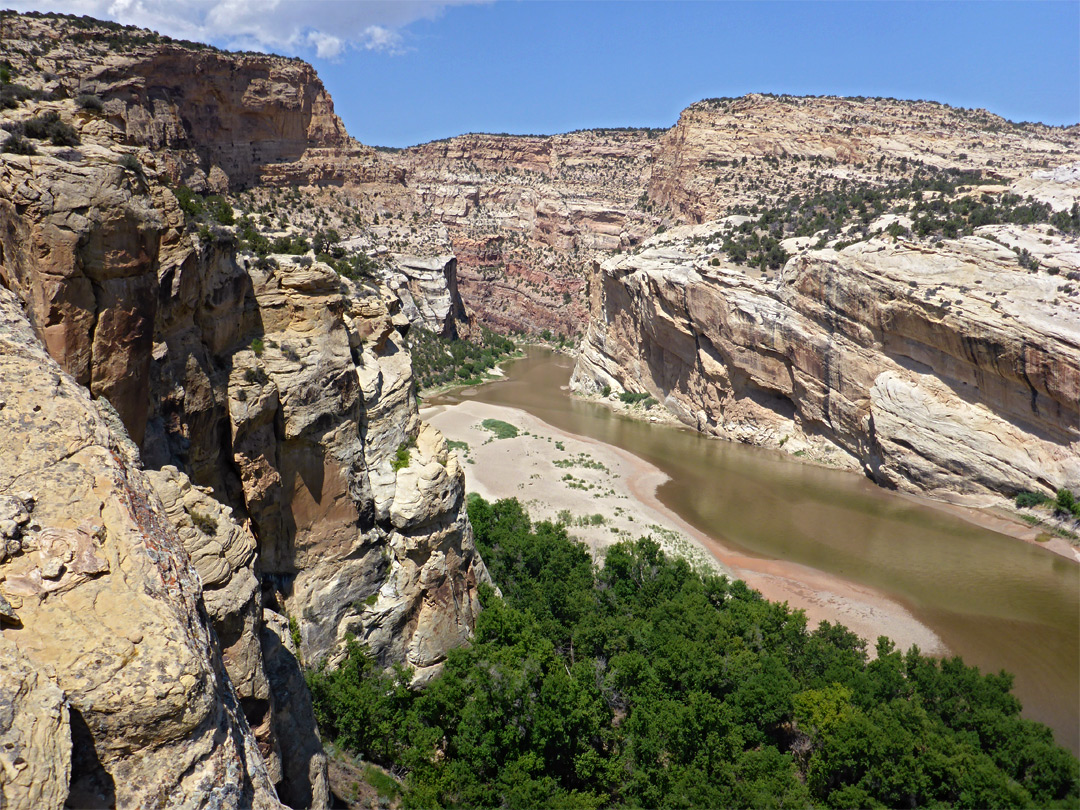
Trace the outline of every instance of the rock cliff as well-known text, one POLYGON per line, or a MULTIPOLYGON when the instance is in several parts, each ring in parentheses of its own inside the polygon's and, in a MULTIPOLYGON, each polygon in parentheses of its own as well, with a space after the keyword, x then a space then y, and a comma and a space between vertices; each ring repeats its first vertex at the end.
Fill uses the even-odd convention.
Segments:
POLYGON ((0 39, 15 74, 34 87, 68 99, 88 94, 100 100, 102 109, 83 124, 97 136, 152 150, 161 162, 161 174, 198 190, 224 191, 260 184, 283 185, 337 185, 386 182, 401 183, 404 175, 370 148, 351 140, 334 110, 332 99, 310 65, 299 60, 260 54, 223 53, 206 46, 173 41, 152 32, 79 17, 19 15, 7 14, 0 17, 0 39))
POLYGON ((456 257, 447 255, 425 258, 406 255, 396 255, 393 262, 393 269, 383 275, 387 284, 395 293, 401 303, 402 312, 411 324, 428 330, 442 337, 453 339, 468 333, 468 317, 458 289, 456 257))
POLYGON ((406 205, 421 227, 421 240, 434 227, 458 259, 461 296, 478 321, 499 331, 578 333, 585 319, 583 266, 603 252, 630 247, 654 231, 659 220, 637 207, 649 177, 657 130, 593 130, 546 137, 472 134, 410 148, 389 156, 406 172, 407 199, 387 206, 406 205))
POLYGON ((0 653, 4 664, 0 769, 5 806, 30 808, 71 806, 278 807, 275 791, 226 671, 203 602, 201 581, 148 476, 138 468, 137 451, 71 376, 64 372, 37 341, 13 294, 0 288, 0 454, 4 458, 0 494, 13 518, 4 528, 4 552, 0 556, 0 592, 5 608, 0 653))
MULTIPOLYGON (((1074 286, 1057 274, 1028 272, 994 236, 993 229, 933 246, 881 237, 840 249, 805 250, 773 277, 716 259, 720 246, 717 222, 679 228, 652 240, 636 255, 612 258, 593 269, 590 326, 572 382, 581 391, 605 386, 652 393, 688 424, 712 434, 863 469, 873 480, 891 487, 980 503, 1024 490, 1080 487, 1080 304, 1074 286)), ((1076 241, 1044 235, 1075 262, 1080 260, 1076 241)))
POLYGON ((476 584, 487 577, 464 510, 463 472, 441 436, 418 419, 410 359, 402 337, 410 323, 393 291, 373 280, 353 283, 313 257, 238 254, 237 228, 199 225, 186 216, 168 183, 177 179, 211 188, 283 182, 352 182, 364 171, 310 66, 289 60, 191 50, 176 43, 134 42, 129 29, 103 55, 111 27, 5 14, 0 21, 16 75, 39 95, 0 113, 10 131, 49 113, 74 133, 65 146, 38 139, 32 154, 0 156, 0 281, 5 325, 0 415, 19 428, 6 431, 0 510, 4 695, 16 695, 25 709, 0 723, 0 735, 41 755, 6 758, 3 783, 19 806, 98 803, 175 806, 329 806, 325 761, 299 664, 335 657, 349 633, 368 643, 382 663, 409 663, 420 683, 437 672, 448 650, 469 638, 478 606, 476 584), (320 148, 345 175, 318 174, 320 148), (76 91, 100 98, 101 111, 72 98, 76 91))
MULTIPOLYGON (((958 109, 934 102, 857 98, 768 96, 753 94, 741 98, 704 100, 688 107, 675 126, 659 139, 647 191, 649 199, 683 221, 697 223, 721 217, 735 206, 769 205, 802 191, 816 181, 834 188, 845 182, 879 184, 907 176, 915 165, 957 170, 986 169, 1007 185, 1025 179, 1021 193, 1039 195, 1035 187, 1027 185, 1034 173, 1080 160, 1080 139, 1075 128, 1050 127, 1039 124, 1016 124, 983 110, 958 109)), ((1071 198, 1063 198, 1061 208, 1071 204, 1071 198)))

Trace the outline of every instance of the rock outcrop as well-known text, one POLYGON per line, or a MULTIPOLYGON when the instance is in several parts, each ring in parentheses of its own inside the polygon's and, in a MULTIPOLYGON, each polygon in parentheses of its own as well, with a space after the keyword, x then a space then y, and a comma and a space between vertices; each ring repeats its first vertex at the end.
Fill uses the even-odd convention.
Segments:
POLYGON ((42 113, 55 113, 79 139, 76 149, 38 141, 35 154, 0 158, 0 285, 10 336, 0 416, 17 424, 0 451, 0 614, 15 693, 34 696, 23 715, 0 715, 0 733, 54 752, 42 762, 12 759, 5 778, 23 802, 203 805, 328 807, 327 767, 297 658, 311 664, 337 655, 348 633, 368 643, 381 661, 411 664, 420 683, 438 671, 449 649, 469 639, 478 607, 476 585, 487 578, 466 518, 462 471, 438 434, 420 423, 404 333, 410 323, 391 289, 374 282, 352 283, 310 256, 238 257, 236 229, 191 223, 165 181, 180 179, 212 189, 253 182, 323 182, 353 181, 315 172, 319 155, 345 172, 364 172, 310 67, 291 60, 195 51, 122 33, 109 57, 94 40, 100 25, 5 14, 0 21, 18 78, 54 94, 0 113, 13 128, 42 113), (50 713, 50 681, 72 708, 70 720, 50 713), (101 97, 103 111, 84 110, 71 97, 77 90, 101 97), (71 726, 69 760, 61 738, 71 726))
POLYGON ((152 32, 84 18, 8 14, 0 18, 0 40, 17 76, 67 99, 89 94, 101 100, 101 114, 86 114, 82 125, 97 136, 150 150, 160 162, 160 172, 197 190, 223 191, 257 185, 356 185, 364 183, 401 183, 405 175, 370 148, 351 140, 335 111, 332 100, 313 68, 302 60, 259 54, 224 53, 206 46, 175 42, 152 32))
POLYGON ((5 618, 3 633, 4 690, 14 689, 13 717, 2 722, 16 744, 0 752, 5 793, 14 792, 13 806, 69 806, 278 807, 275 791, 231 685, 203 606, 201 582, 148 477, 138 469, 133 444, 115 432, 89 394, 40 347, 13 294, 0 288, 0 454, 5 460, 0 477, 0 492, 26 491, 19 498, 28 517, 20 523, 17 550, 7 543, 8 556, 0 566, 0 590, 14 615, 5 618))
MULTIPOLYGON (((573 379, 578 390, 595 390, 604 385, 652 393, 688 424, 706 432, 860 468, 881 485, 979 503, 1021 491, 1080 487, 1080 303, 1073 285, 1060 276, 1023 269, 1012 251, 997 242, 976 235, 929 246, 881 237, 838 250, 807 251, 791 259, 775 278, 717 260, 716 222, 656 236, 639 254, 611 259, 593 270, 591 323, 573 379)), ((1080 257, 1075 241, 1043 235, 1057 253, 1080 257)))
POLYGON ((1001 178, 1003 188, 1024 181, 1017 190, 1025 196, 1034 190, 1027 186, 1033 174, 1080 159, 1080 146, 1075 129, 1013 123, 986 111, 954 108, 934 102, 820 97, 768 96, 753 94, 739 98, 705 100, 684 110, 675 126, 659 139, 647 192, 649 199, 685 222, 699 223, 724 216, 732 207, 784 201, 816 180, 836 187, 845 182, 877 184, 906 177, 914 166, 962 170, 983 169, 1001 178))
POLYGON ((398 254, 394 259, 394 268, 382 276, 386 283, 399 299, 402 312, 413 325, 426 329, 439 336, 452 339, 468 333, 468 316, 458 290, 456 258, 448 255, 425 258, 398 254))
POLYGON ((404 205, 420 225, 419 242, 434 228, 458 260, 461 294, 469 310, 482 323, 499 331, 577 333, 585 321, 583 265, 603 252, 630 247, 654 231, 660 220, 638 207, 647 183, 658 130, 593 130, 546 137, 472 134, 409 148, 390 157, 406 171, 407 198, 388 199, 384 215, 404 205))

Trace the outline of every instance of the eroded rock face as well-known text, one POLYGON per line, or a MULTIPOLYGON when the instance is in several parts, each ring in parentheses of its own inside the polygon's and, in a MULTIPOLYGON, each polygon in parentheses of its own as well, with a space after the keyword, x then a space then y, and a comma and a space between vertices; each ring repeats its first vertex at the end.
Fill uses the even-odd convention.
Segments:
POLYGON ((1001 188, 984 190, 999 194, 1014 184, 1013 191, 1048 201, 1056 208, 1072 205, 1057 187, 1071 179, 1036 167, 1056 167, 1080 160, 1080 149, 1074 130, 1037 124, 1015 124, 983 110, 963 110, 936 103, 877 99, 776 97, 752 94, 739 98, 700 101, 684 110, 675 126, 660 138, 647 190, 648 198, 667 208, 681 220, 697 223, 718 218, 734 205, 753 206, 762 198, 787 200, 778 181, 784 178, 789 189, 798 190, 808 180, 881 182, 897 179, 918 163, 939 169, 983 169, 1002 178, 1001 188))
POLYGON ((59 810, 67 801, 71 770, 71 741, 69 713, 63 694, 34 663, 21 654, 16 645, 0 637, 0 718, 0 795, 4 807, 20 810, 59 810))
POLYGON ((400 185, 405 175, 380 157, 375 150, 352 141, 334 110, 333 102, 313 68, 304 61, 276 56, 220 52, 208 47, 186 48, 148 31, 128 28, 121 34, 107 24, 84 19, 6 15, 0 22, 0 34, 16 73, 22 77, 46 76, 41 85, 72 98, 84 93, 97 96, 104 102, 101 116, 88 116, 85 125, 97 136, 148 149, 160 158, 162 173, 197 190, 223 191, 264 183, 279 185, 338 185, 381 182, 400 185), (121 41, 119 48, 109 43, 114 37, 121 41), (35 53, 32 65, 26 54, 35 53))
POLYGON ((406 255, 399 255, 394 258, 394 269, 384 275, 384 280, 401 302, 401 313, 414 325, 428 330, 442 337, 454 339, 468 332, 468 316, 458 290, 456 258, 448 255, 425 258, 406 255))
MULTIPOLYGON (((52 110, 80 133, 78 150, 39 144, 38 155, 0 157, 0 290, 20 348, 0 360, 60 363, 41 374, 12 370, 0 398, 0 417, 20 422, 0 446, 0 620, 27 660, 53 680, 71 701, 72 803, 272 806, 278 794, 293 806, 328 806, 325 758, 294 654, 311 663, 337 654, 347 632, 369 642, 382 661, 414 664, 422 681, 437 671, 449 648, 469 638, 477 609, 476 582, 487 577, 465 516, 461 470, 418 419, 409 355, 401 335, 410 325, 391 289, 353 284, 309 257, 237 258, 233 230, 216 226, 201 235, 184 217, 165 177, 216 190, 245 182, 350 182, 366 171, 309 66, 287 60, 196 52, 148 41, 108 57, 89 39, 72 47, 68 20, 45 37, 43 63, 29 67, 27 38, 57 22, 6 15, 0 21, 21 78, 102 97, 103 115, 79 110, 73 99, 29 103, 0 115, 14 121, 52 110), (392 463, 398 448, 414 441, 418 475, 399 476, 392 463), (293 652, 264 624, 281 616, 303 639, 293 652), (48 495, 24 488, 43 464, 49 469, 48 495), (50 80, 41 65, 57 66, 50 80)), ((396 168, 378 182, 399 182, 396 168)))
MULTIPOLYGON (((0 589, 17 615, 17 623, 5 622, 3 644, 62 690, 70 708, 70 723, 60 712, 54 720, 69 726, 71 781, 67 800, 73 807, 115 802, 118 806, 278 807, 275 792, 225 671, 215 639, 202 608, 200 581, 148 478, 130 463, 129 449, 116 436, 87 393, 40 347, 13 294, 0 288, 0 455, 6 460, 0 476, 0 492, 13 492, 16 482, 33 487, 33 507, 22 531, 19 551, 0 564, 0 589)), ((66 771, 62 744, 41 783, 42 801, 52 801, 44 791, 66 771)), ((28 688, 39 689, 29 675, 21 678, 28 688)), ((14 670, 28 673, 26 663, 14 670)))
MULTIPOLYGON (((861 469, 886 486, 983 503, 1027 489, 1077 488, 1080 482, 1080 305, 1059 276, 1030 272, 1019 265, 1012 250, 975 235, 932 247, 879 238, 841 250, 808 251, 790 260, 777 278, 762 278, 741 267, 709 262, 719 246, 708 241, 716 225, 707 224, 658 238, 638 255, 612 259, 593 271, 592 322, 572 381, 578 389, 595 390, 604 385, 653 393, 689 425, 715 435, 804 453, 861 469)), ((1076 246, 1057 237, 1056 253, 1078 252, 1076 246)))
POLYGON ((336 655, 349 632, 368 642, 382 661, 402 661, 418 668, 418 678, 433 675, 449 649, 467 640, 477 611, 476 583, 488 575, 474 548, 464 508, 463 474, 437 432, 418 421, 413 390, 411 361, 397 326, 396 301, 387 288, 366 288, 340 279, 325 264, 282 261, 275 270, 250 270, 263 331, 258 355, 251 348, 233 354, 228 396, 232 438, 247 507, 260 538, 260 570, 278 585, 279 606, 298 621, 305 662, 336 655), (410 467, 395 472, 392 465, 398 449, 415 441, 410 467))
POLYGON ((461 296, 478 321, 498 331, 577 333, 585 319, 583 266, 600 252, 629 247, 653 232, 660 220, 637 207, 648 180, 657 132, 645 130, 613 131, 597 130, 542 137, 471 134, 406 149, 391 158, 406 170, 407 195, 387 206, 406 206, 423 224, 438 225, 444 244, 457 256, 461 296))

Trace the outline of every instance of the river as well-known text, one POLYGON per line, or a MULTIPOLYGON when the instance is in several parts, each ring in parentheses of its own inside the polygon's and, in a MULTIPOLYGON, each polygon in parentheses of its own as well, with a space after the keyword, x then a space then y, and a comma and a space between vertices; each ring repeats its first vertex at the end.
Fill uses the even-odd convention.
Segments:
POLYGON ((913 615, 937 633, 951 651, 985 671, 1008 670, 1015 675, 1015 692, 1024 705, 1024 715, 1050 725, 1060 743, 1080 754, 1080 565, 1030 544, 972 524, 947 511, 882 490, 857 474, 800 463, 780 453, 708 438, 690 430, 628 419, 601 405, 570 397, 567 387, 574 360, 533 346, 524 358, 505 364, 506 380, 443 394, 431 403, 452 405, 466 398, 520 409, 563 431, 605 442, 647 460, 670 477, 656 492, 660 501, 690 524, 730 548, 752 556, 796 562, 874 589, 906 606, 913 615))

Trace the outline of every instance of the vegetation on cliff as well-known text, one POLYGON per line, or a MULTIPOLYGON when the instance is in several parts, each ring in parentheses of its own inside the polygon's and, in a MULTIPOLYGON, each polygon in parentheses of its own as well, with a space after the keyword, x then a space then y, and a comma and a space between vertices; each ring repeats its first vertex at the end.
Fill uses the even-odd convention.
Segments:
POLYGON ((470 806, 500 807, 969 806, 1075 806, 1080 790, 1080 763, 1055 744, 1047 727, 1021 718, 1008 673, 985 675, 954 657, 939 662, 912 649, 903 654, 883 637, 871 662, 863 642, 843 627, 824 622, 812 631, 801 613, 767 601, 740 581, 695 572, 683 560, 671 560, 648 538, 612 546, 599 568, 562 525, 532 522, 516 499, 489 503, 475 496, 468 507, 478 546, 503 596, 485 588, 473 646, 451 652, 443 674, 419 694, 405 688, 410 674, 400 668, 384 672, 355 641, 339 669, 319 669, 308 676, 323 734, 402 776, 405 807, 470 806))
MULTIPOLYGON (((891 235, 926 238, 951 238, 973 234, 976 227, 998 224, 1028 225, 1046 223, 1067 235, 1080 235, 1080 205, 1057 213, 1048 204, 1014 194, 985 193, 980 188, 1002 183, 1002 179, 982 170, 939 169, 904 159, 889 168, 911 177, 880 183, 843 179, 838 182, 824 174, 811 175, 814 184, 800 192, 767 201, 763 196, 756 205, 731 207, 730 214, 751 217, 723 235, 723 250, 731 262, 778 270, 789 257, 778 241, 787 237, 820 237, 816 247, 823 247, 832 239, 841 239, 838 248, 872 235, 872 222, 887 213, 896 216, 884 230, 891 235)), ((811 158, 810 165, 826 167, 832 165, 828 159, 811 158)), ((765 162, 781 166, 778 158, 763 158, 765 162)), ((744 161, 731 161, 732 167, 746 165, 744 161)), ((727 161, 714 161, 721 169, 728 165, 727 161)))

